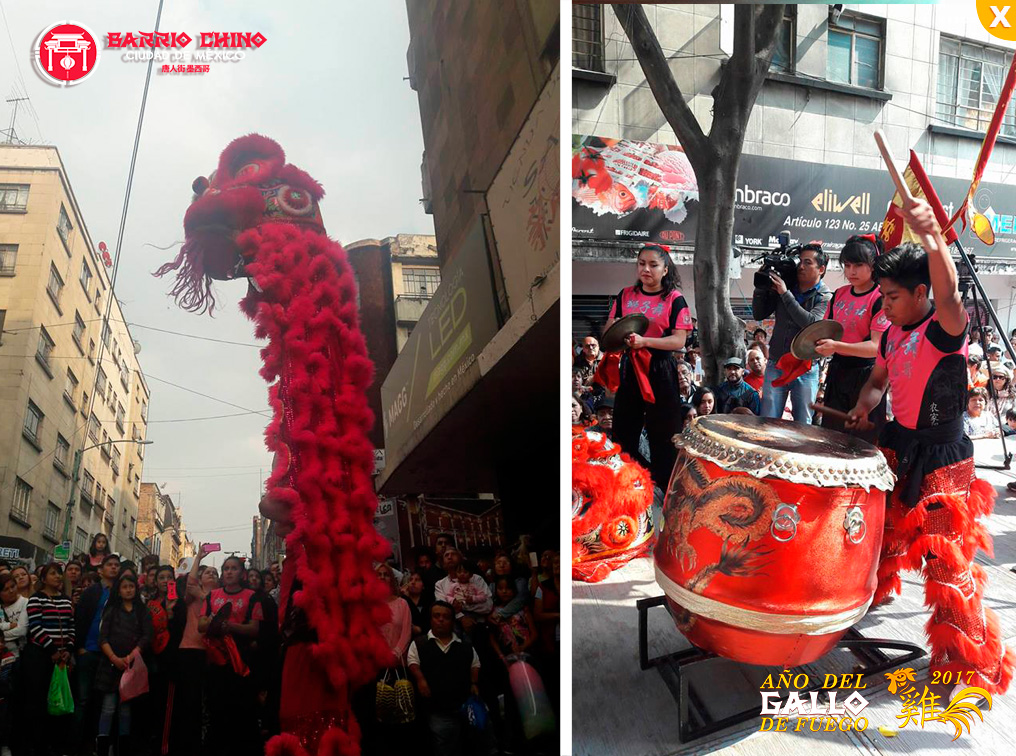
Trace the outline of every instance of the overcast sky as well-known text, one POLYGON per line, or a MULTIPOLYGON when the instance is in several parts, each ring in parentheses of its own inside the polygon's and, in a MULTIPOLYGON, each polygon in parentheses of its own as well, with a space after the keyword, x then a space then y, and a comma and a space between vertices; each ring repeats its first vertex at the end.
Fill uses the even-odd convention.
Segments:
MULTIPOLYGON (((253 326, 236 307, 247 288, 244 282, 217 283, 220 307, 214 318, 184 313, 166 295, 170 281, 155 279, 150 272, 176 254, 143 245, 166 246, 183 239, 182 220, 190 200, 192 179, 210 172, 228 141, 253 130, 278 140, 291 162, 306 170, 326 187, 322 210, 329 235, 342 242, 401 233, 433 233, 432 219, 420 208, 420 165, 423 147, 417 97, 404 79, 409 36, 405 3, 389 0, 367 3, 253 3, 174 0, 165 4, 160 30, 184 32, 196 39, 201 31, 261 32, 268 41, 238 63, 213 63, 210 74, 170 75, 153 72, 116 288, 127 322, 253 344, 253 326)), ((261 476, 271 465, 262 434, 267 418, 257 415, 183 423, 158 422, 242 411, 160 383, 157 377, 249 409, 267 408, 267 386, 257 373, 262 361, 256 348, 216 344, 132 327, 132 335, 143 345, 139 359, 151 392, 149 439, 143 480, 158 483, 182 505, 184 520, 194 540, 221 541, 225 550, 248 553, 261 476)), ((79 22, 95 33, 153 31, 158 0, 105 0, 101 3, 74 4, 54 0, 0 1, 8 23, 0 39, 0 100, 26 89, 39 120, 20 110, 16 130, 26 141, 57 145, 94 242, 104 241, 114 250, 147 63, 122 62, 119 50, 103 49, 93 77, 64 90, 42 82, 31 63, 31 49, 41 30, 61 20, 79 22)), ((11 116, 10 106, 0 101, 0 124, 6 130, 11 116)))

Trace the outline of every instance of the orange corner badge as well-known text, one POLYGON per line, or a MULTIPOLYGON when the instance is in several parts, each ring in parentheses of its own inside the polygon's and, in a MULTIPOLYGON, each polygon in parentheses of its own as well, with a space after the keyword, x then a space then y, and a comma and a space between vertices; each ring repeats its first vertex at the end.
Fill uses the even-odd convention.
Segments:
POLYGON ((1016 41, 1016 1, 1008 5, 993 3, 988 0, 975 0, 977 16, 984 27, 991 35, 999 39, 1010 41, 1016 41))

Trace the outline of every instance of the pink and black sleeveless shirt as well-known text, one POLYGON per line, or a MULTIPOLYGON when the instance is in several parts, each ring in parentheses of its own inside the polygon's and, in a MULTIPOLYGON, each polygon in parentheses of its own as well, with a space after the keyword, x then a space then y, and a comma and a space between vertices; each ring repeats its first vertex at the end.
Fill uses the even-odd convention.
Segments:
POLYGON ((665 295, 661 293, 643 293, 641 287, 634 286, 623 289, 618 295, 611 312, 611 318, 617 318, 636 313, 645 315, 651 323, 644 336, 650 338, 659 338, 671 335, 674 331, 681 330, 692 331, 693 327, 690 310, 685 299, 679 290, 675 289, 665 295))

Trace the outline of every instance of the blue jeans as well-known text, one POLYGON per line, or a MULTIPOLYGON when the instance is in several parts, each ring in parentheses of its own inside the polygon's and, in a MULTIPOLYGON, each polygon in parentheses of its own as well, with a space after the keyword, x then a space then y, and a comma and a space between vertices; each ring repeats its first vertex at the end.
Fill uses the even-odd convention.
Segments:
POLYGON ((131 728, 131 702, 120 702, 118 691, 104 694, 101 705, 98 732, 99 737, 107 737, 112 735, 112 725, 114 717, 119 713, 118 722, 118 732, 120 736, 129 736, 131 728))
POLYGON ((766 367, 763 390, 761 416, 772 418, 782 418, 788 396, 791 398, 793 419, 799 423, 810 424, 813 412, 808 405, 816 400, 819 382, 819 365, 816 360, 811 369, 788 384, 780 387, 773 387, 773 381, 778 379, 783 374, 776 366, 776 360, 769 359, 766 367))

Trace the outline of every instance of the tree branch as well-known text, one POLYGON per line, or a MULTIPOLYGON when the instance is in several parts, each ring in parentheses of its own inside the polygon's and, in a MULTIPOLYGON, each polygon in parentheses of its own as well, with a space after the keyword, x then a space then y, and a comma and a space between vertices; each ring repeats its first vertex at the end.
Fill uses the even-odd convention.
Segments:
POLYGON ((764 62, 766 70, 768 68, 775 50, 775 45, 778 31, 783 19, 785 8, 784 4, 763 5, 755 27, 755 38, 754 42, 755 54, 760 64, 764 62))
POLYGON ((708 142, 696 118, 684 98, 669 66, 655 33, 651 27, 641 5, 615 3, 612 7, 631 44, 655 99, 667 121, 674 130, 693 166, 711 154, 708 142))

